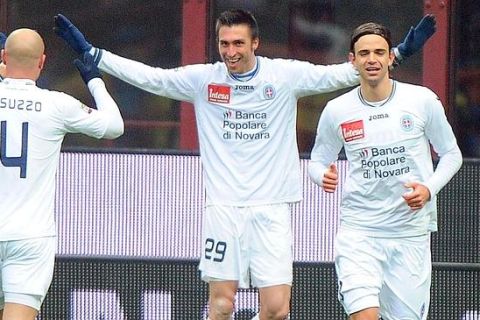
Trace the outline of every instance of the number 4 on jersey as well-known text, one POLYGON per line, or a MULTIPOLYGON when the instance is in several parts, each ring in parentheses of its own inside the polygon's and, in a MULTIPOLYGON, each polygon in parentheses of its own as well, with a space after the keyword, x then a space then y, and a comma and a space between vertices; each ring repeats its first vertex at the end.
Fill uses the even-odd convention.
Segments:
POLYGON ((26 178, 27 160, 28 133, 28 123, 26 122, 22 123, 22 136, 21 155, 18 157, 8 157, 6 152, 7 148, 6 146, 7 128, 7 121, 1 121, 0 132, 0 141, 1 145, 0 154, 0 159, 3 166, 8 167, 20 167, 20 178, 26 178))

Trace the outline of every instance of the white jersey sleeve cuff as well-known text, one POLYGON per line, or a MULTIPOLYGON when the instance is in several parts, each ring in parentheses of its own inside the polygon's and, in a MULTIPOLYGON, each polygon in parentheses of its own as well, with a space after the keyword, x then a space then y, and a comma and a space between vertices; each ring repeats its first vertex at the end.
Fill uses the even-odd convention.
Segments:
POLYGON ((441 156, 436 169, 434 173, 428 181, 426 181, 425 185, 429 190, 432 198, 433 197, 438 194, 438 193, 451 179, 458 171, 462 164, 462 157, 460 149, 456 145, 455 148, 441 156))
POLYGON ((327 168, 319 162, 314 161, 310 161, 308 167, 308 172, 311 179, 314 183, 323 188, 323 178, 327 168))

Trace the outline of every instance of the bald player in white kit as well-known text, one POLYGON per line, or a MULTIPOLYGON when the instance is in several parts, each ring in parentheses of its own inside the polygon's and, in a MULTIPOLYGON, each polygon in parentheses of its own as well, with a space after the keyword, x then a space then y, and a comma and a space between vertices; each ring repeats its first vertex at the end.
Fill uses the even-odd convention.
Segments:
POLYGON ((3 80, 0 84, 0 262, 0 320, 34 320, 39 311, 52 279, 56 244, 54 214, 55 179, 63 137, 68 133, 82 133, 95 138, 114 139, 123 134, 124 126, 122 117, 116 103, 108 93, 91 56, 85 55, 82 61, 76 59, 75 64, 93 96, 98 110, 92 109, 67 94, 39 88, 35 84, 45 64, 44 43, 39 33, 30 29, 17 29, 9 35, 1 54, 5 67, 3 80))

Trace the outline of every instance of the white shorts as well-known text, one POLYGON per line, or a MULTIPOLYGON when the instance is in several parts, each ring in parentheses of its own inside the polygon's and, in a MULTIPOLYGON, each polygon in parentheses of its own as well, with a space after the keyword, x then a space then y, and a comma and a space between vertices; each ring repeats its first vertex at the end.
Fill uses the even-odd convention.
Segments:
POLYGON ((339 299, 348 315, 370 307, 378 307, 382 318, 392 320, 403 319, 422 320, 426 319, 430 302, 431 268, 430 235, 406 238, 375 238, 359 234, 354 231, 342 229, 338 232, 335 243, 335 263, 339 287, 339 299))
POLYGON ((16 303, 26 305, 39 310, 49 288, 53 275, 56 246, 56 237, 44 237, 21 240, 9 241, 0 241, 0 310, 4 308, 5 303, 16 303))
POLYGON ((260 288, 284 284, 291 285, 293 274, 291 222, 290 208, 288 204, 277 204, 247 207, 217 206, 207 206, 203 221, 203 230, 200 268, 203 280, 208 282, 214 280, 231 280, 238 281, 241 288, 247 288, 251 285, 260 288))

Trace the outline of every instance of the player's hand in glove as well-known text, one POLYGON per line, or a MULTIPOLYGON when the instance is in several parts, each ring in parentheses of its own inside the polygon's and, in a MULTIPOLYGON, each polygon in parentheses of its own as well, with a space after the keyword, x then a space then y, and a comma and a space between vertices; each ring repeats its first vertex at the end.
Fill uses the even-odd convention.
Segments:
POLYGON ((80 30, 67 18, 61 14, 57 14, 54 18, 55 24, 54 30, 56 34, 60 37, 75 51, 82 56, 85 52, 89 52, 93 46, 86 39, 80 30))
POLYGON ((80 74, 84 82, 88 85, 88 83, 91 79, 96 78, 102 78, 101 74, 97 66, 94 62, 94 57, 87 52, 84 52, 82 59, 83 60, 77 59, 74 60, 74 63, 80 74))
POLYGON ((421 20, 415 27, 411 27, 407 35, 404 39, 394 50, 396 58, 398 63, 409 57, 421 49, 429 38, 435 33, 436 29, 436 20, 434 14, 426 14, 421 20))

